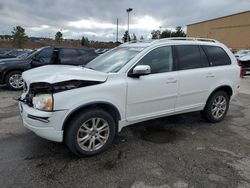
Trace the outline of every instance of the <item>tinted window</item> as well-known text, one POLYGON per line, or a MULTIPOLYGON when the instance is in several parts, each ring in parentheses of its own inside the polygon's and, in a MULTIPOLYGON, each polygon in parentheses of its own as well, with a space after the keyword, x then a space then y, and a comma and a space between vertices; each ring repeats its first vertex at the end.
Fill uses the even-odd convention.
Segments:
POLYGON ((77 57, 79 54, 77 50, 75 49, 63 49, 62 52, 62 58, 75 57, 77 57))
POLYGON ((79 52, 81 55, 87 55, 93 52, 95 50, 82 49, 80 49, 79 52))
POLYGON ((42 50, 38 55, 40 58, 51 58, 52 57, 53 49, 54 48, 46 48, 42 50))
POLYGON ((205 61, 207 61, 204 53, 202 57, 201 54, 199 46, 191 45, 177 45, 176 48, 179 60, 179 64, 178 66, 179 70, 184 70, 189 69, 200 68, 205 66, 205 62, 202 62, 205 61), (201 60, 203 59, 203 61, 201 60))
POLYGON ((202 61, 203 66, 208 67, 209 65, 209 61, 207 56, 202 48, 200 47, 201 63, 202 61))
POLYGON ((208 56, 212 66, 216 66, 225 65, 231 64, 231 61, 229 57, 225 51, 220 47, 212 46, 203 46, 204 49, 208 56))
POLYGON ((82 56, 81 57, 77 49, 63 49, 59 51, 60 62, 61 64, 76 65, 82 65, 84 64, 84 60, 82 56))
POLYGON ((139 61, 137 65, 149 65, 151 68, 151 73, 157 73, 168 72, 173 70, 173 63, 172 48, 169 46, 165 47, 162 47, 155 49, 150 52, 139 61))

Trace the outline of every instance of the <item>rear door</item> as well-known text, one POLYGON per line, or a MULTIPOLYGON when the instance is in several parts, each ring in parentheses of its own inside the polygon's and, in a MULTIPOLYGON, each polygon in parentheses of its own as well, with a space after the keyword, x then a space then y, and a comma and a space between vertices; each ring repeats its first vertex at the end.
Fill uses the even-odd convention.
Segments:
POLYGON ((176 106, 176 111, 182 111, 199 108, 203 105, 206 100, 205 99, 211 83, 207 81, 207 77, 209 73, 207 67, 209 67, 209 62, 207 57, 203 50, 200 46, 196 45, 176 45, 175 48, 177 56, 178 62, 178 69, 179 85, 178 96, 176 106))
POLYGON ((218 46, 204 46, 206 45, 202 46, 202 47, 207 55, 209 60, 210 66, 208 69, 208 73, 206 83, 211 86, 210 87, 209 90, 214 89, 220 85, 225 84, 226 81, 228 81, 228 78, 233 79, 234 74, 235 68, 234 66, 231 66, 231 60, 230 58, 224 50, 224 49, 218 46))

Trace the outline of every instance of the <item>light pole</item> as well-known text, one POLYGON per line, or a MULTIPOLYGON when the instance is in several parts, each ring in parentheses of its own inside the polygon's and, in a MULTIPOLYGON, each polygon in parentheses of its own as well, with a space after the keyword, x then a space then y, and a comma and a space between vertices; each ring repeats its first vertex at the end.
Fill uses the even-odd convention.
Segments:
POLYGON ((129 35, 129 14, 133 9, 132 8, 128 8, 129 9, 126 9, 127 14, 128 12, 128 37, 129 35))

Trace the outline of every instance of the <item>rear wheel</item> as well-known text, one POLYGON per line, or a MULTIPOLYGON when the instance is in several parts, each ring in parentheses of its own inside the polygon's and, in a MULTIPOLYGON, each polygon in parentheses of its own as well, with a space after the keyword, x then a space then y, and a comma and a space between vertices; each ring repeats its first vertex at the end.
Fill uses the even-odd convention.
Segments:
POLYGON ((8 74, 6 77, 5 82, 9 89, 15 90, 19 90, 23 89, 24 82, 22 78, 22 72, 20 71, 13 71, 9 73, 8 74))
POLYGON ((116 130, 115 126, 115 122, 111 115, 102 109, 97 108, 95 109, 89 109, 89 110, 77 115, 71 122, 67 127, 65 131, 65 142, 70 150, 75 154, 79 156, 89 156, 98 154, 104 152, 111 144, 115 136, 116 130))
POLYGON ((209 98, 205 107, 203 111, 201 112, 204 118, 210 122, 216 123, 217 122, 221 122, 219 121, 223 120, 227 113, 229 106, 229 97, 227 93, 223 91, 217 91, 209 98))

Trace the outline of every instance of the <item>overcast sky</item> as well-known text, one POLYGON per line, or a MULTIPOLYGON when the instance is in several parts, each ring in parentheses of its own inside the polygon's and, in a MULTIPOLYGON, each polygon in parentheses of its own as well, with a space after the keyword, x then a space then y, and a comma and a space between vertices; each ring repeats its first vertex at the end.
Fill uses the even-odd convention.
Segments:
POLYGON ((250 0, 136 0, 58 0, 0 0, 0 34, 10 34, 13 27, 19 25, 25 28, 26 32, 29 36, 48 37, 54 38, 55 34, 58 30, 62 30, 64 38, 70 38, 79 39, 83 36, 87 37, 91 40, 114 41, 116 30, 116 19, 119 18, 119 40, 121 40, 123 34, 127 27, 127 17, 126 8, 134 8, 130 15, 130 34, 135 33, 138 38, 142 35, 147 38, 152 30, 157 29, 162 25, 162 30, 165 28, 173 28, 177 26, 185 27, 188 24, 244 11, 250 10, 250 0))

